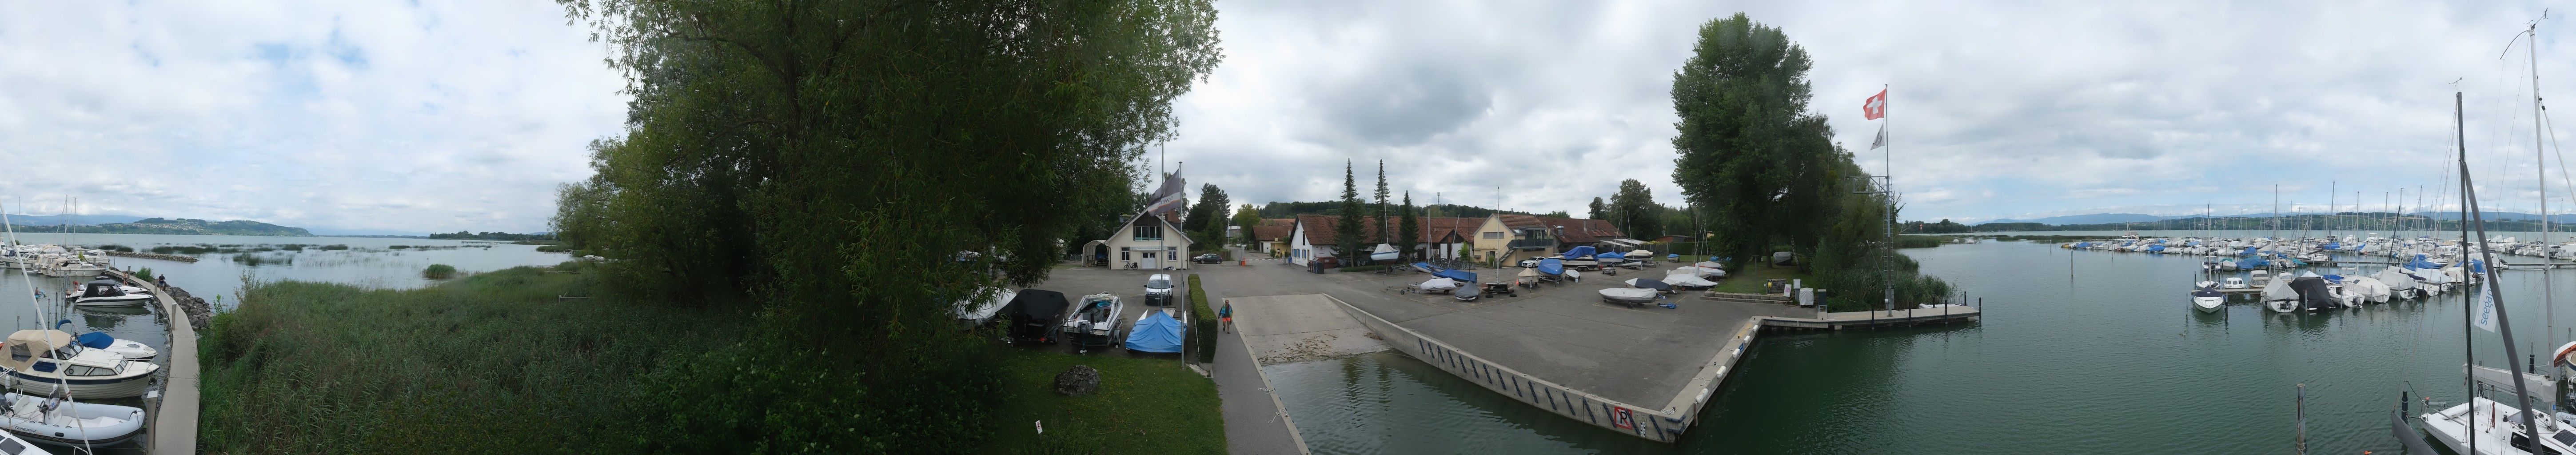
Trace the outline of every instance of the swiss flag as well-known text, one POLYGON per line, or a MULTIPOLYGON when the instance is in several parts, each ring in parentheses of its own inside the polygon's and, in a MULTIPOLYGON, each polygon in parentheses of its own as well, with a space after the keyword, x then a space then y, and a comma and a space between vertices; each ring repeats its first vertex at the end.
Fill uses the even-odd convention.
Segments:
POLYGON ((1886 116, 1887 91, 1884 88, 1880 93, 1866 99, 1863 106, 1864 114, 1865 119, 1872 120, 1880 119, 1886 116))

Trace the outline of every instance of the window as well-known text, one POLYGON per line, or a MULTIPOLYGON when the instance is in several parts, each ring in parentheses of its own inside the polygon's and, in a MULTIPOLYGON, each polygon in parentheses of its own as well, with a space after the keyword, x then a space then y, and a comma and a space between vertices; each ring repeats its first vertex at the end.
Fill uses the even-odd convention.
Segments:
POLYGON ((27 362, 32 356, 30 350, 23 344, 14 344, 10 346, 10 358, 16 362, 27 362))
POLYGON ((1123 261, 1130 260, 1131 251, 1125 248, 1121 248, 1119 259, 1123 261))
POLYGON ((1499 231, 1495 231, 1493 232, 1486 232, 1482 233, 1482 239, 1504 239, 1504 233, 1499 231))
POLYGON ((1135 234, 1132 240, 1143 241, 1157 241, 1162 239, 1161 226, 1145 226, 1141 225, 1135 227, 1135 234))
POLYGON ((67 376, 111 376, 117 373, 114 370, 89 366, 71 365, 66 370, 67 376))

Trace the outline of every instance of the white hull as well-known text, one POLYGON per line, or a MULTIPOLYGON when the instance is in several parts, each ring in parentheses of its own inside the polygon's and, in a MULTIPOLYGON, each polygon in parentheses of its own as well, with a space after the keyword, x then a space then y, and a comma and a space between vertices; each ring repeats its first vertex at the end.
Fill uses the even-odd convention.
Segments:
MULTIPOLYGON (((2442 411, 2419 416, 2424 430, 2455 453, 2474 455, 2529 455, 2527 451, 2511 447, 2507 439, 2519 427, 2520 419, 2510 405, 2477 396, 2471 402, 2456 405, 2442 411), (2476 451, 2470 451, 2467 439, 2476 439, 2476 451)), ((2572 449, 2554 437, 2544 437, 2539 440, 2547 451, 2557 453, 2576 453, 2576 449, 2572 449)), ((2558 424, 2553 416, 2537 415, 2533 418, 2544 428, 2557 428, 2556 433, 2564 434, 2569 431, 2558 424)))
POLYGON ((41 269, 41 273, 47 276, 58 277, 66 277, 83 278, 96 276, 103 273, 104 268, 96 267, 54 267, 50 268, 41 269))
POLYGON ((45 398, 24 394, 10 393, 0 396, 0 402, 8 405, 5 412, 0 412, 0 428, 23 438, 74 446, 116 444, 140 434, 144 419, 144 410, 135 407, 73 402, 56 403, 57 409, 44 413, 45 398))
MULTIPOLYGON (((75 398, 128 398, 141 396, 151 383, 151 373, 159 367, 148 363, 140 363, 128 369, 140 367, 139 375, 134 371, 116 377, 91 379, 85 377, 70 379, 68 387, 75 398)), ((63 382, 62 377, 48 373, 37 373, 14 371, 0 372, 0 384, 14 390, 33 393, 46 393, 54 387, 56 382, 63 382)))
POLYGON ((2199 311, 2206 312, 2215 312, 2223 308, 2225 302, 2223 297, 2195 297, 2193 300, 2194 305, 2199 311))
POLYGON ((149 295, 130 295, 126 296, 92 298, 74 297, 74 306, 91 307, 141 307, 148 301, 154 298, 149 295))

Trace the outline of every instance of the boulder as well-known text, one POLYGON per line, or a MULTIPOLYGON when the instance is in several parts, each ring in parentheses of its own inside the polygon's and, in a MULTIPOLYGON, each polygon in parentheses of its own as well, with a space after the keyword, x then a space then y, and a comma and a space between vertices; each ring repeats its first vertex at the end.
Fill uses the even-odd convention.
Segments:
POLYGON ((1098 371, 1086 365, 1077 365, 1055 377, 1055 391, 1066 396, 1085 396, 1096 392, 1100 381, 1100 375, 1098 371))

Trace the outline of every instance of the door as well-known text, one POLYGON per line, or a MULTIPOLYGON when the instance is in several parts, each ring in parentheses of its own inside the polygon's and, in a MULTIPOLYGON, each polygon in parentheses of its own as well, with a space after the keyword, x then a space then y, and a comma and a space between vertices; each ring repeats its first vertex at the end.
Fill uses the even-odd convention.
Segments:
POLYGON ((1161 269, 1158 259, 1158 253, 1154 252, 1141 252, 1139 260, 1139 267, 1142 269, 1161 269))

